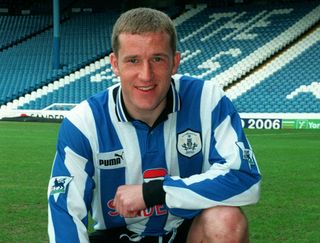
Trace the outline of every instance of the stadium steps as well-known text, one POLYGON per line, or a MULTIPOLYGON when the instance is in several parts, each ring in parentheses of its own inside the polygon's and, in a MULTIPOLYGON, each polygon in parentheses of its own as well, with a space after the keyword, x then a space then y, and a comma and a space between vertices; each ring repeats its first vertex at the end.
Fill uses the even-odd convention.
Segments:
MULTIPOLYGON (((68 100, 68 94, 73 95, 72 100, 76 103, 87 97, 85 96, 105 88, 107 84, 111 84, 116 81, 111 73, 101 74, 109 69, 110 65, 106 63, 106 65, 86 73, 86 69, 90 69, 90 65, 87 65, 79 69, 72 74, 78 73, 82 75, 78 76, 74 81, 70 74, 55 81, 56 85, 46 85, 41 89, 35 90, 28 95, 24 96, 24 98, 17 99, 12 102, 9 102, 8 107, 16 109, 17 108, 44 109, 51 109, 50 105, 56 101, 63 103, 68 100), (75 95, 75 91, 85 86, 85 90, 79 94, 75 95), (32 104, 28 104, 27 99, 32 96, 32 104), (88 92, 88 82, 92 86, 88 92), (68 76, 73 82, 66 81, 68 76), (75 85, 79 82, 81 85, 75 85), (48 97, 44 98, 49 93, 48 97)), ((226 69, 222 71, 216 76, 213 79, 219 75, 232 78, 229 81, 233 82, 244 76, 253 69, 257 67, 257 62, 250 61, 243 66, 236 66, 239 63, 244 61, 240 59, 236 64, 230 63, 226 60, 219 60, 220 62, 225 61, 226 65, 225 66, 231 65, 232 68, 226 69)), ((189 62, 198 62, 199 66, 204 60, 200 58, 201 51, 197 51, 197 46, 191 46, 198 43, 194 43, 187 46, 190 49, 185 49, 182 53, 182 65, 185 65, 189 62)), ((186 16, 182 17, 177 27, 180 28, 186 23, 190 23, 194 17, 202 16, 206 9, 206 8, 196 10, 189 16, 185 13, 186 16)), ((212 69, 216 68, 215 62, 211 62, 201 65, 206 65, 212 69)), ((278 51, 285 46, 282 42, 278 42, 276 50, 278 51)), ((256 52, 254 56, 261 58, 260 52, 256 52)), ((224 86, 228 85, 231 83, 227 82, 220 85, 224 86)), ((199 34, 197 33, 190 37, 190 40, 199 34)), ((266 60, 273 55, 268 54, 266 60)), ((214 51, 214 49, 210 47, 210 51, 214 51)), ((234 51, 236 56, 237 51, 236 48, 234 51)), ((194 71, 189 70, 190 74, 194 71)), ((7 106, 3 106, 4 109, 7 106)))
POLYGON ((299 41, 266 64, 227 90, 226 93, 231 100, 233 100, 237 108, 241 112, 263 112, 268 113, 272 112, 311 113, 320 113, 320 65, 318 59, 320 55, 320 26, 311 31, 299 41))
POLYGON ((317 25, 320 20, 320 4, 309 13, 292 26, 284 31, 278 36, 267 43, 261 47, 255 50, 249 55, 245 58, 228 69, 227 71, 220 74, 211 79, 212 81, 217 82, 226 90, 242 80, 246 75, 249 75, 257 70, 262 66, 266 64, 279 54, 286 48, 290 48, 290 44, 292 45, 301 38, 303 38, 303 35, 309 31, 312 27, 317 25))
POLYGON ((277 52, 276 52, 264 61, 257 65, 252 69, 239 78, 235 78, 234 81, 224 86, 224 90, 228 90, 232 88, 234 86, 241 82, 249 76, 256 72, 260 71, 259 70, 275 60, 276 58, 280 56, 298 43, 302 41, 315 31, 320 27, 320 8, 316 10, 319 12, 319 16, 316 18, 316 22, 307 29, 299 36, 286 45, 277 52))
POLYGON ((43 32, 51 28, 52 28, 52 22, 50 16, 0 16, 0 29, 3 34, 1 38, 0 52, 13 47, 25 41, 27 41, 38 34, 43 32), (35 19, 32 21, 26 21, 30 19, 35 19))
MULTIPOLYGON (((77 28, 78 20, 83 17, 75 16, 73 18, 63 23, 62 30, 66 36, 71 32, 75 34, 68 43, 64 43, 65 39, 61 39, 61 58, 62 68, 54 71, 50 65, 51 61, 51 55, 52 47, 50 39, 52 39, 52 30, 48 30, 24 42, 19 45, 0 53, 5 58, 0 58, 3 60, 15 58, 18 59, 14 66, 8 67, 7 72, 4 67, 0 67, 3 74, 1 82, 2 87, 8 85, 18 87, 11 87, 7 90, 10 92, 0 94, 0 104, 4 104, 13 100, 24 94, 32 92, 41 87, 80 69, 93 62, 109 54, 111 47, 109 46, 99 46, 99 50, 92 48, 97 41, 90 36, 92 35, 90 27, 86 30, 77 28), (34 47, 36 48, 33 53, 38 53, 39 58, 44 56, 49 57, 47 61, 40 60, 40 59, 31 54, 28 59, 30 73, 33 68, 37 68, 33 65, 39 65, 40 69, 32 71, 37 74, 38 78, 35 79, 29 75, 23 67, 21 68, 16 65, 21 61, 20 54, 29 51, 32 47, 31 43, 34 42, 34 47), (87 39, 83 47, 81 41, 86 33, 93 39, 88 39, 87 39), (18 74, 17 69, 21 72, 26 74, 23 76, 24 82, 21 82, 21 77, 14 76, 18 74), (44 47, 43 52, 38 49, 39 45, 44 47), (70 26, 71 30, 64 30, 65 26, 70 26), (90 51, 90 53, 83 52, 84 49, 90 51), (41 43, 37 42, 41 39, 41 43)), ((110 26, 108 31, 102 28, 100 31, 107 34, 112 31, 110 26)), ((98 37, 103 39, 104 45, 109 45, 105 40, 110 38, 109 36, 105 37, 98 37)), ((106 13, 104 15, 109 17, 104 19, 111 19, 110 14, 106 13)), ((90 20, 87 24, 97 24, 90 20)), ((84 20, 82 23, 86 24, 84 20)), ((90 16, 85 17, 90 18, 90 16)))

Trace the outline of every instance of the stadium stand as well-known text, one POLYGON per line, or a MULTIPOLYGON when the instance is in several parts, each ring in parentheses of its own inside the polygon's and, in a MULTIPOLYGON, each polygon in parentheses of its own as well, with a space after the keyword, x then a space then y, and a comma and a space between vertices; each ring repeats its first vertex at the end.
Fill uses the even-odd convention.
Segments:
POLYGON ((0 52, 0 72, 2 73, 0 83, 3 88, 0 92, 0 103, 3 104, 24 94, 29 93, 62 77, 73 72, 103 56, 107 55, 110 50, 110 35, 112 24, 105 22, 113 21, 113 14, 107 13, 102 14, 88 15, 78 15, 63 23, 61 29, 61 58, 62 68, 58 70, 52 69, 52 28, 36 35, 25 41, 8 49, 6 49, 0 52))
POLYGON ((234 102, 240 112, 281 113, 291 113, 295 112, 308 113, 319 113, 320 109, 320 71, 319 67, 320 47, 320 26, 315 31, 271 62, 253 74, 248 76, 241 82, 226 91, 229 96, 234 102))
POLYGON ((40 32, 52 25, 52 17, 47 15, 39 16, 41 15, 35 16, 10 16, 4 15, 0 17, 0 28, 1 32, 0 45, 0 50, 4 51, 3 50, 12 46, 35 34, 40 32))
MULTIPOLYGON (((179 73, 188 74, 219 83, 235 103, 240 112, 320 112, 318 93, 309 90, 319 89, 319 44, 319 36, 315 30, 312 35, 282 54, 281 52, 320 21, 320 2, 311 0, 308 4, 294 3, 273 6, 259 5, 252 6, 242 5, 225 8, 211 8, 205 5, 200 5, 185 12, 174 19, 180 40, 179 45, 182 57, 179 73), (256 68, 267 61, 271 62, 263 68, 256 68), (278 68, 272 71, 269 70, 271 64, 278 68), (293 52, 298 49, 299 55, 293 52), (279 63, 284 63, 280 68, 279 63)), ((113 23, 119 13, 115 10, 107 13, 83 13, 72 16, 61 24, 61 58, 62 66, 60 70, 53 70, 51 66, 52 50, 52 29, 46 30, 13 47, 0 51, 0 86, 0 99, 1 109, 68 110, 78 103, 118 81, 112 72, 107 55, 111 51, 110 36, 113 23)))

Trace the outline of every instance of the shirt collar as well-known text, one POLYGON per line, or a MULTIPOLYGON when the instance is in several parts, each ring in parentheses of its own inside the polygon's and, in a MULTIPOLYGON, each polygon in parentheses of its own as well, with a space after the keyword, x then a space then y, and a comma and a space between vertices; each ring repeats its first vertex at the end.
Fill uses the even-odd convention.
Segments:
MULTIPOLYGON (((167 119, 168 114, 173 113, 179 111, 181 106, 181 102, 180 97, 178 91, 177 92, 173 79, 167 94, 167 101, 165 109, 163 111, 158 118, 156 122, 156 124, 167 119)), ((115 102, 116 114, 120 122, 130 122, 134 120, 128 113, 124 104, 123 98, 122 96, 121 85, 117 87, 119 88, 114 89, 113 93, 113 97, 115 102)))

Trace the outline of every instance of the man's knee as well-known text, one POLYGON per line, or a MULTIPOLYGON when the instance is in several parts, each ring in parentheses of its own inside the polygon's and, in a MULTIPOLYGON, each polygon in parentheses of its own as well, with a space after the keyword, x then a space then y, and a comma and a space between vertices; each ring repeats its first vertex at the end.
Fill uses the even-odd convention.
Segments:
MULTIPOLYGON (((248 226, 247 221, 245 216, 242 212, 240 208, 237 207, 219 206, 208 209, 203 210, 203 212, 194 220, 194 224, 191 229, 193 228, 197 230, 197 232, 201 231, 203 238, 202 242, 248 242, 248 226)), ((192 242, 197 242, 193 240, 192 242)))
POLYGON ((217 227, 224 227, 233 231, 235 227, 236 228, 240 226, 247 227, 247 221, 245 216, 241 210, 241 209, 237 207, 219 206, 218 207, 208 208, 210 209, 205 209, 200 216, 205 224, 206 225, 210 225, 214 224, 217 227))

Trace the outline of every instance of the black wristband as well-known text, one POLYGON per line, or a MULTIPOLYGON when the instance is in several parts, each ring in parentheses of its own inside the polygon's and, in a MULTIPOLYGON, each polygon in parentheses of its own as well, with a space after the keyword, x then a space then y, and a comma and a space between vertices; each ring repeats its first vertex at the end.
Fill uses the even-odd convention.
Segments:
POLYGON ((163 180, 151 180, 153 181, 145 182, 143 184, 143 196, 145 203, 147 207, 148 208, 157 205, 161 204, 160 205, 165 203, 165 192, 163 189, 163 180))

